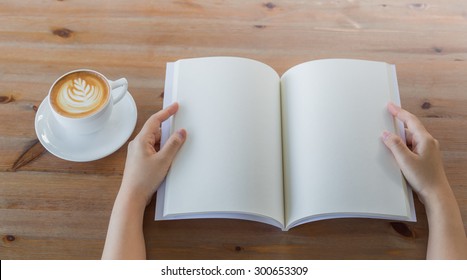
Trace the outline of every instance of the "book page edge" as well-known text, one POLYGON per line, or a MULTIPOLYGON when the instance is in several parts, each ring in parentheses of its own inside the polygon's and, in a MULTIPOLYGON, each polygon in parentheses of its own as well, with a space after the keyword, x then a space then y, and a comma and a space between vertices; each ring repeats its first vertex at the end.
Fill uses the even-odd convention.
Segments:
MULTIPOLYGON (((175 63, 169 62, 166 67, 166 75, 164 91, 163 108, 167 107, 173 103, 173 89, 175 70, 175 63)), ((164 220, 164 201, 165 195, 166 177, 162 182, 157 191, 156 197, 155 216, 155 220, 164 220)), ((172 116, 170 119, 162 123, 161 128, 161 136, 160 147, 163 147, 170 135, 172 124, 172 116)))
MULTIPOLYGON (((391 94, 392 94, 391 98, 393 102, 397 105, 401 107, 401 102, 397 76, 396 66, 392 64, 388 64, 388 71, 391 89, 391 94)), ((402 174, 402 176, 404 185, 407 189, 408 199, 408 203, 409 211, 407 221, 415 222, 417 221, 414 202, 413 192, 411 187, 402 174)), ((403 140, 405 143, 406 138, 404 125, 402 121, 395 119, 395 130, 403 140)))

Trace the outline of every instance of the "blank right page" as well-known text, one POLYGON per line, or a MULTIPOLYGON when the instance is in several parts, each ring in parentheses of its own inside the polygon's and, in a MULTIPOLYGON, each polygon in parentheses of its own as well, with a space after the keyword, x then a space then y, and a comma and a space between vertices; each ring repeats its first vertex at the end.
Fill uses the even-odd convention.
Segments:
POLYGON ((341 59, 326 59, 303 63, 288 70, 283 76, 281 82, 283 133, 284 179, 286 214, 286 224, 290 227, 312 220, 340 217, 382 217, 401 219, 407 219, 410 215, 411 193, 409 194, 401 173, 393 157, 380 138, 383 131, 387 130, 397 133, 394 121, 386 109, 388 101, 399 103, 396 78, 393 66, 382 62, 341 59))

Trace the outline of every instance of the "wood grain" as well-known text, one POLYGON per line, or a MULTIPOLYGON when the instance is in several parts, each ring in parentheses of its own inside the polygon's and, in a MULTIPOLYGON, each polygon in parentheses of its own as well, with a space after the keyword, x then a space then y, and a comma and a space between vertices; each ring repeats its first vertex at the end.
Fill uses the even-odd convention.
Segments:
MULTIPOLYGON (((313 59, 339 57, 379 60, 396 64, 403 106, 421 118, 430 131, 441 142, 447 174, 459 202, 464 222, 467 215, 467 2, 459 0, 436 0, 421 2, 400 0, 394 1, 294 1, 290 0, 258 1, 199 1, 189 0, 169 1, 119 0, 89 1, 0 1, 0 238, 0 259, 95 259, 100 257, 110 212, 122 176, 127 145, 105 159, 87 163, 74 163, 58 159, 38 146, 34 130, 35 111, 45 97, 52 82, 63 73, 75 68, 90 68, 100 71, 112 79, 126 77, 138 108, 137 132, 149 116, 161 108, 166 62, 188 57, 227 55, 248 57, 268 63, 281 74, 293 65, 313 59)), ((230 220, 206 220, 153 222, 154 205, 148 206, 144 227, 149 258, 163 259, 419 259, 425 256, 428 232, 424 206, 417 202, 418 223, 408 223, 363 219, 340 219, 307 224, 285 232, 258 223, 230 220)))

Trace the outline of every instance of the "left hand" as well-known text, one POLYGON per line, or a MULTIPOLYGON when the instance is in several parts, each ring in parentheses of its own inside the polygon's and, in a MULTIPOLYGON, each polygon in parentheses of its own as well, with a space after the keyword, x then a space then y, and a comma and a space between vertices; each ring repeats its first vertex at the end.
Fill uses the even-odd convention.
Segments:
POLYGON ((170 106, 152 115, 146 122, 138 135, 129 143, 127 156, 122 183, 121 190, 132 196, 142 203, 149 204, 151 198, 167 174, 173 160, 186 138, 186 131, 181 129, 172 134, 160 151, 156 151, 155 145, 160 141, 161 134, 160 127, 161 123, 176 113, 178 109, 178 103, 175 103, 170 106))

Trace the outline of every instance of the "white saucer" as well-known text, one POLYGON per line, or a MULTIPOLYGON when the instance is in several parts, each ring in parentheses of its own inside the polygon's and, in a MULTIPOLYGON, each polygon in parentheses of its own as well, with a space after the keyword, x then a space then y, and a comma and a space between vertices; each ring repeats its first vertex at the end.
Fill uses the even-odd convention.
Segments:
POLYGON ((104 128, 94 133, 85 135, 70 134, 58 124, 52 114, 51 109, 46 99, 41 103, 36 114, 35 121, 35 128, 37 136, 41 143, 49 152, 58 157, 69 161, 82 162, 91 161, 99 159, 109 155, 119 149, 128 139, 131 135, 135 127, 137 119, 137 110, 135 102, 128 91, 124 98, 113 107, 112 115, 104 128))

